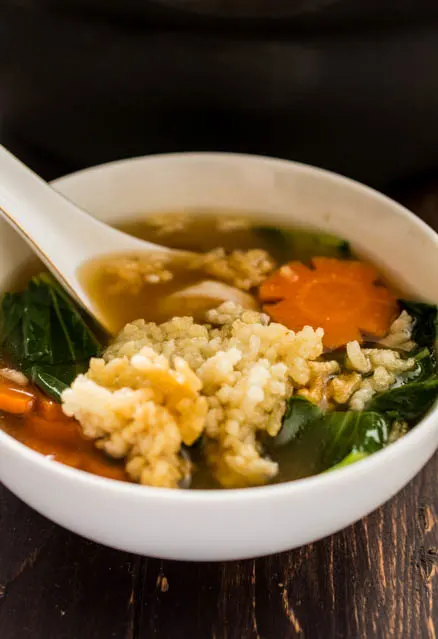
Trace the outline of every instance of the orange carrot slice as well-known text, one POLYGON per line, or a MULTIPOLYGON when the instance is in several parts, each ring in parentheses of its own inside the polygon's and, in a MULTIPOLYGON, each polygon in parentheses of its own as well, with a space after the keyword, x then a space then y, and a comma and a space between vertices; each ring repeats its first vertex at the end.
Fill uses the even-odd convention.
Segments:
POLYGON ((14 414, 26 414, 32 411, 35 401, 35 396, 32 392, 25 390, 21 387, 16 386, 0 382, 0 411, 2 411, 14 414))
POLYGON ((389 330, 390 324, 396 317, 398 308, 396 298, 388 289, 378 283, 380 274, 373 266, 363 262, 321 257, 314 257, 310 268, 296 261, 282 267, 267 279, 259 288, 260 301, 264 304, 263 309, 275 321, 283 324, 292 330, 299 330, 308 325, 315 328, 321 327, 325 330, 324 347, 332 349, 340 347, 353 340, 363 341, 363 336, 383 337, 389 330))

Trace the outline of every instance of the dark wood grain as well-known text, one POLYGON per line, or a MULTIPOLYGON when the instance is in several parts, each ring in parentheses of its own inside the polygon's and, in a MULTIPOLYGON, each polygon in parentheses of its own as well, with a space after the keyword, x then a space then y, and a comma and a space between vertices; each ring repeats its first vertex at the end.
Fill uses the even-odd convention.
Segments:
MULTIPOLYGON (((438 632, 438 457, 436 454, 422 472, 392 500, 355 525, 333 536, 291 552, 255 560, 220 564, 181 563, 136 557, 100 546, 59 528, 31 510, 4 488, 0 487, 0 639, 193 639, 291 639, 304 637, 310 639, 362 638, 371 639, 436 639, 438 632)), ((406 198, 406 203, 438 229, 438 184, 406 198)))

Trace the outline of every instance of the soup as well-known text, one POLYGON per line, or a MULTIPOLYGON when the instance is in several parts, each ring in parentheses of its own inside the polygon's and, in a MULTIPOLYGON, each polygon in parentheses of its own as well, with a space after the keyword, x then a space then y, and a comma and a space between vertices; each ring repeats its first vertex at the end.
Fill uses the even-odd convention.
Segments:
POLYGON ((250 218, 211 213, 202 215, 174 214, 155 216, 122 227, 127 233, 185 252, 171 261, 160 255, 113 255, 82 265, 80 275, 91 296, 106 315, 113 334, 104 337, 45 272, 25 282, 17 276, 18 293, 8 293, 3 296, 2 356, 5 364, 0 371, 1 426, 14 437, 43 454, 80 469, 117 479, 170 488, 237 488, 291 480, 323 472, 361 460, 399 438, 427 412, 438 396, 435 352, 437 307, 403 299, 372 265, 355 256, 347 242, 321 232, 253 225, 250 218))

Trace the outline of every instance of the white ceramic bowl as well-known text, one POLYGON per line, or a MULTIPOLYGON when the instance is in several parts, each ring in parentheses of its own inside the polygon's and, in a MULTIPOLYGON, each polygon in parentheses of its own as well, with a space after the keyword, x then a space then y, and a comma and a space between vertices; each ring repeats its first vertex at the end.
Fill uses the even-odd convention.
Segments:
MULTIPOLYGON (((185 560, 226 560, 264 555, 299 546, 339 530, 367 514, 399 491, 422 467, 438 447, 438 412, 437 407, 401 440, 364 461, 329 474, 274 486, 230 491, 175 491, 138 486, 101 478, 53 462, 0 432, 0 480, 25 502, 52 520, 86 537, 119 549, 152 556, 185 560)), ((126 216, 192 209, 216 209, 251 212, 256 216, 269 215, 269 220, 313 225, 342 236, 395 277, 408 292, 438 303, 438 236, 406 209, 371 189, 337 175, 300 164, 253 156, 221 154, 175 154, 122 161, 83 171, 56 181, 53 186, 102 220, 115 222, 126 216)), ((12 230, 0 222, 0 288, 4 286, 17 267, 29 257, 29 250, 12 230)))

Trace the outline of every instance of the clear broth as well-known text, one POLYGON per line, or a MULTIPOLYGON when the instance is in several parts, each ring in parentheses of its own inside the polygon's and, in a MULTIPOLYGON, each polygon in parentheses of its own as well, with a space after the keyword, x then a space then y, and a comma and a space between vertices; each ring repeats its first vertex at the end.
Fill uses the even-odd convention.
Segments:
MULTIPOLYGON (((209 305, 201 305, 199 311, 188 312, 186 307, 182 301, 170 309, 164 302, 171 294, 204 281, 218 279, 207 275, 201 270, 189 270, 175 260, 165 267, 173 272, 172 280, 162 283, 144 284, 139 292, 132 292, 129 287, 113 292, 118 279, 117 275, 107 272, 106 267, 113 257, 131 257, 127 255, 105 257, 92 260, 81 267, 79 278, 96 306, 105 316, 109 329, 114 333, 118 332, 125 324, 139 318, 158 323, 162 323, 177 315, 193 314, 197 321, 202 320, 206 310, 217 305, 214 301, 209 305)), ((240 228, 228 231, 218 228, 218 219, 222 221, 224 216, 210 215, 190 216, 184 229, 177 229, 164 233, 144 219, 123 224, 118 227, 129 234, 156 244, 171 248, 204 253, 223 246, 228 252, 236 249, 245 250, 260 248, 272 251, 272 246, 268 246, 262 237, 248 224, 248 228, 240 228)))

